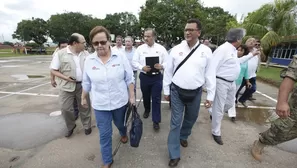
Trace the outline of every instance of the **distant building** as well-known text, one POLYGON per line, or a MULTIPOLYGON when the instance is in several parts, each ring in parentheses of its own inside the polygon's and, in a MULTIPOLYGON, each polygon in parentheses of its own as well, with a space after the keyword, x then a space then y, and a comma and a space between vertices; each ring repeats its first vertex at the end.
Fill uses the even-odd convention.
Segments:
POLYGON ((275 46, 273 46, 269 54, 269 57, 271 57, 271 63, 275 63, 280 65, 284 65, 287 66, 291 61, 293 57, 293 55, 297 54, 297 35, 293 36, 290 36, 284 37, 283 41, 275 46))

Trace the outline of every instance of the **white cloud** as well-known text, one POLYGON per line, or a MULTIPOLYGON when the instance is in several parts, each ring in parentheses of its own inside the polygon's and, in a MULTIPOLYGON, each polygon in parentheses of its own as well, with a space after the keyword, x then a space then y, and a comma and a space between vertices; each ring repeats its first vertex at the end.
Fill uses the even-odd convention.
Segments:
MULTIPOLYGON (((47 20, 52 14, 61 13, 66 12, 64 11, 80 12, 84 14, 89 14, 95 17, 104 18, 106 14, 111 14, 117 12, 123 12, 127 11, 137 15, 140 10, 140 6, 145 4, 145 0, 109 0, 105 1, 101 0, 52 0, 48 1, 38 0, 1 0, 0 9, 0 41, 3 41, 2 34, 3 34, 5 41, 14 41, 11 36, 11 35, 15 30, 17 26, 17 23, 24 19, 28 19, 34 17, 38 17, 47 20)), ((245 0, 205 0, 204 4, 207 6, 219 6, 233 14, 238 13, 238 15, 245 14, 259 8, 263 4, 274 0, 257 0, 257 4, 252 0, 249 1, 245 0)))

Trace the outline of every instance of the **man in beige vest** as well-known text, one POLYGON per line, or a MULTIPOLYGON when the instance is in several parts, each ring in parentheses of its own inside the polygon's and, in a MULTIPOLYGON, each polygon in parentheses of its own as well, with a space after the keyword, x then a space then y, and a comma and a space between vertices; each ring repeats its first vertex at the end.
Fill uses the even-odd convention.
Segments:
POLYGON ((86 40, 81 34, 75 33, 70 36, 69 45, 65 48, 58 51, 54 56, 51 65, 51 70, 52 74, 59 78, 57 84, 60 90, 59 97, 61 105, 61 110, 67 126, 68 131, 65 137, 69 137, 73 134, 73 130, 76 128, 75 119, 73 112, 73 104, 75 97, 79 107, 80 117, 85 130, 85 134, 88 135, 92 132, 91 125, 91 110, 90 105, 88 108, 84 108, 81 104, 82 85, 81 87, 83 72, 82 74, 85 59, 89 54, 85 49, 86 40))

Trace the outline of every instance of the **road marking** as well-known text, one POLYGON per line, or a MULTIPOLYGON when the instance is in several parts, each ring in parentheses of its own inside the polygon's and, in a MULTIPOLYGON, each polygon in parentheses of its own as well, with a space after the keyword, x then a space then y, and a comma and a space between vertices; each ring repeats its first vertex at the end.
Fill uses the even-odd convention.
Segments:
POLYGON ((275 102, 276 104, 277 100, 259 91, 256 91, 256 93, 257 93, 275 102))
MULTIPOLYGON (((47 82, 47 83, 42 84, 32 87, 26 89, 16 92, 9 92, 11 93, 7 92, 5 93, 9 94, 1 97, 0 98, 1 99, 14 95, 16 95, 25 94, 21 92, 23 92, 37 88, 48 84, 51 82, 47 82)), ((0 93, 2 93, 1 91, 0 93)))
MULTIPOLYGON (((7 94, 6 97, 9 96, 14 95, 24 95, 33 96, 50 97, 59 97, 59 95, 51 94, 32 93, 21 93, 28 90, 28 89, 27 89, 26 90, 18 92, 10 92, 0 91, 1 94, 7 94)), ((248 109, 264 109, 271 110, 275 109, 275 107, 259 106, 249 106, 247 107, 248 109)), ((167 101, 161 101, 162 104, 169 104, 169 102, 167 101)), ((43 85, 46 85, 44 84, 36 86, 35 87, 29 88, 29 90, 34 88, 39 87, 43 85)), ((238 108, 246 108, 246 107, 242 106, 243 105, 238 105, 238 108)), ((143 102, 142 98, 140 101, 140 99, 136 99, 137 102, 141 101, 142 102, 143 102)), ((202 106, 204 106, 204 103, 199 104, 202 106)), ((3 97, 0 97, 0 99, 3 98, 6 96, 1 96, 3 97)), ((49 83, 45 83, 47 84, 49 83)))

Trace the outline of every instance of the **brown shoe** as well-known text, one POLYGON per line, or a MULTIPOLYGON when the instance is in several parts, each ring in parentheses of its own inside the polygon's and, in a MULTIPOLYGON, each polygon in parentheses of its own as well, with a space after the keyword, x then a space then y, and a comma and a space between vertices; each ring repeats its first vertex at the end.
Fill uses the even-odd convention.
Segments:
POLYGON ((186 148, 188 145, 188 144, 187 140, 180 140, 180 142, 181 146, 186 148))
POLYGON ((255 160, 257 160, 261 162, 262 160, 262 156, 263 150, 265 146, 266 145, 262 144, 259 140, 255 140, 257 141, 254 141, 254 143, 251 149, 251 153, 255 160))
POLYGON ((122 136, 120 141, 124 144, 126 144, 128 141, 128 136, 122 136))

